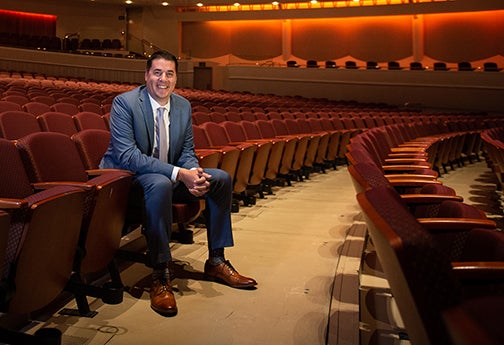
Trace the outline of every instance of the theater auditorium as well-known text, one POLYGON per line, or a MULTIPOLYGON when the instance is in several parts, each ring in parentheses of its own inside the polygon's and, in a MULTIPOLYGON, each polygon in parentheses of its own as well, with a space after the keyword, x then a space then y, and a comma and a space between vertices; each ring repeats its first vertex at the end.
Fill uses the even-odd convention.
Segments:
POLYGON ((205 345, 436 345, 496 345, 504 343, 504 216, 502 195, 504 163, 504 6, 501 0, 373 0, 295 1, 155 0, 1 0, 0 11, 0 344, 103 345, 154 344, 205 345), (177 315, 168 318, 152 310, 150 297, 152 265, 144 236, 144 214, 131 200, 135 171, 99 168, 111 137, 111 110, 115 97, 145 83, 147 59, 158 50, 168 50, 178 58, 176 93, 191 102, 194 151, 201 167, 223 169, 232 179, 231 217, 235 244, 225 254, 242 273, 258 281, 253 289, 235 289, 204 274, 208 248, 204 202, 173 203, 170 278, 178 308, 177 315))

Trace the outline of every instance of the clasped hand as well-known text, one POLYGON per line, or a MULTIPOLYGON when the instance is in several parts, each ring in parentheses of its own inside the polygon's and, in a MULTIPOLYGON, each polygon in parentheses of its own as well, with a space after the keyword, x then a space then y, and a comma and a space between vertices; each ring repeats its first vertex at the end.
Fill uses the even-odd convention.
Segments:
POLYGON ((210 174, 204 172, 202 168, 198 167, 198 168, 190 170, 181 168, 178 175, 178 179, 183 182, 188 189, 191 194, 197 197, 201 197, 208 192, 210 185, 209 179, 212 178, 210 174))

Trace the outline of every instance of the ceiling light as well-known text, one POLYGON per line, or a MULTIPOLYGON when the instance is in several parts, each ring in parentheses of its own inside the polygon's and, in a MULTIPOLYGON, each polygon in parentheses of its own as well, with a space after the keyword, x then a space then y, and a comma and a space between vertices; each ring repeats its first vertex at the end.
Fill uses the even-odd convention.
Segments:
POLYGON ((170 4, 167 2, 162 2, 162 4, 161 2, 162 6, 167 6, 170 4))
POLYGON ((236 7, 240 6, 240 3, 236 2, 237 3, 234 3, 235 8, 236 7))
POLYGON ((128 4, 128 5, 133 3, 133 1, 131 0, 126 0, 125 3, 128 4))
POLYGON ((278 6, 279 4, 279 2, 277 1, 273 1, 272 4, 274 6, 278 6))
POLYGON ((203 3, 198 3, 196 4, 198 7, 202 7, 203 5, 203 3))

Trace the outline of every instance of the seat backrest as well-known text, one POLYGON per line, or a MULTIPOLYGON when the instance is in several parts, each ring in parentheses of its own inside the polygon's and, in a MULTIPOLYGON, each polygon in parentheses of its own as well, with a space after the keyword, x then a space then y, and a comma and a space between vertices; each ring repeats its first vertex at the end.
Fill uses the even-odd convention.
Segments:
POLYGON ((345 68, 350 69, 357 69, 357 66, 355 61, 345 61, 345 68))
POLYGON ((307 60, 307 62, 306 67, 309 68, 318 68, 319 66, 317 61, 315 60, 307 60))
POLYGON ((38 133, 33 133, 18 140, 16 144, 21 156, 28 175, 31 182, 71 181, 78 181, 83 182, 87 181, 87 176, 77 148, 68 135, 54 132, 40 132, 38 133))
POLYGON ((212 145, 206 133, 205 129, 197 125, 193 124, 192 129, 193 127, 193 135, 195 147, 197 149, 210 148, 212 145))
POLYGON ((37 120, 39 124, 42 131, 51 132, 55 132, 64 134, 70 136, 74 134, 78 131, 74 121, 70 115, 65 113, 51 111, 38 116, 37 115, 37 120))
POLYGON ((434 70, 441 71, 446 71, 447 69, 446 63, 442 62, 435 62, 433 66, 434 66, 434 70))
POLYGON ((421 62, 411 62, 410 65, 410 70, 423 70, 423 66, 421 62))
POLYGON ((3 100, 0 100, 0 112, 9 111, 21 111, 22 109, 22 107, 18 104, 17 103, 3 100))
POLYGON ((86 169, 98 169, 101 160, 108 147, 110 140, 110 132, 106 130, 94 129, 85 129, 71 136, 71 140, 75 143, 80 155, 82 161, 86 169))
POLYGON ((299 66, 295 60, 291 60, 287 61, 286 65, 288 66, 286 67, 299 67, 299 66))
POLYGON ((225 121, 220 124, 226 129, 226 131, 231 142, 243 142, 247 141, 247 137, 244 128, 239 123, 231 121, 225 121))
POLYGON ((224 127, 216 123, 211 122, 207 122, 201 125, 201 127, 205 130, 210 141, 213 146, 227 146, 230 141, 230 140, 226 131, 224 127))
POLYGON ((82 112, 92 112, 101 115, 103 114, 103 110, 101 106, 101 105, 95 103, 89 102, 81 102, 78 107, 79 111, 82 112))
POLYGON ((325 68, 336 68, 337 66, 336 67, 336 62, 330 60, 326 60, 328 61, 325 61, 325 68))
POLYGON ((473 71, 474 69, 471 64, 470 62, 465 62, 459 62, 458 65, 458 70, 461 71, 473 71))
POLYGON ((51 106, 51 110, 55 112, 60 112, 65 113, 70 115, 74 115, 78 113, 79 111, 78 106, 75 104, 69 103, 59 102, 52 105, 51 106))
POLYGON ((0 114, 0 137, 11 140, 15 140, 20 138, 31 133, 42 131, 34 115, 21 111, 6 111, 1 113, 0 114))
POLYGON ((49 106, 50 106, 57 102, 56 101, 54 98, 54 97, 47 95, 48 96, 44 96, 40 95, 42 96, 35 96, 31 98, 32 103, 33 102, 36 102, 43 103, 49 106))
POLYGON ((3 100, 11 102, 16 103, 21 106, 29 102, 30 101, 26 96, 18 95, 8 95, 3 97, 3 100))
POLYGON ((275 138, 276 134, 274 127, 271 121, 272 120, 257 120, 257 122, 256 123, 260 131, 262 138, 275 138))
POLYGON ((456 304, 459 299, 459 287, 453 275, 450 261, 446 255, 435 248, 431 237, 414 218, 400 198, 392 189, 380 187, 358 194, 357 199, 366 219, 370 236, 376 249, 378 257, 383 268, 412 343, 421 344, 450 344, 451 342, 441 317, 441 311, 456 304))
POLYGON ((239 122, 245 132, 247 139, 262 139, 261 133, 259 129, 259 128, 255 122, 244 120, 243 120, 239 122))
POLYGON ((22 108, 24 111, 36 116, 40 115, 46 112, 50 112, 51 110, 49 105, 45 103, 37 101, 32 101, 23 105, 22 108))
POLYGON ((82 111, 72 116, 73 120, 78 131, 81 131, 87 129, 96 129, 107 130, 107 126, 100 114, 94 112, 82 111))
POLYGON ((366 69, 379 69, 378 63, 374 61, 367 61, 366 64, 366 69))
POLYGON ((401 69, 400 64, 398 62, 394 61, 389 61, 388 64, 388 69, 391 70, 396 70, 401 69))
POLYGON ((7 198, 23 199, 34 193, 25 170, 20 156, 13 141, 0 138, 0 166, 3 166, 0 170, 0 197, 7 198))

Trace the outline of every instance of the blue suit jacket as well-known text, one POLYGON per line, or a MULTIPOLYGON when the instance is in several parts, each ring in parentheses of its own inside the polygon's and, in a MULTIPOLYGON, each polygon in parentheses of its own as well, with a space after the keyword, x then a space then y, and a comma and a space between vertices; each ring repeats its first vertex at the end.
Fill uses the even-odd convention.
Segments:
POLYGON ((143 85, 132 90, 117 96, 114 100, 110 115, 110 126, 111 138, 109 146, 100 163, 100 168, 117 168, 129 170, 137 174, 154 173, 160 173, 170 178, 174 167, 177 166, 189 169, 198 167, 198 160, 194 152, 193 133, 192 129, 191 106, 188 100, 172 92, 170 99, 169 153, 168 164, 160 161, 152 156, 154 137, 154 120, 151 105, 146 87, 143 85))

